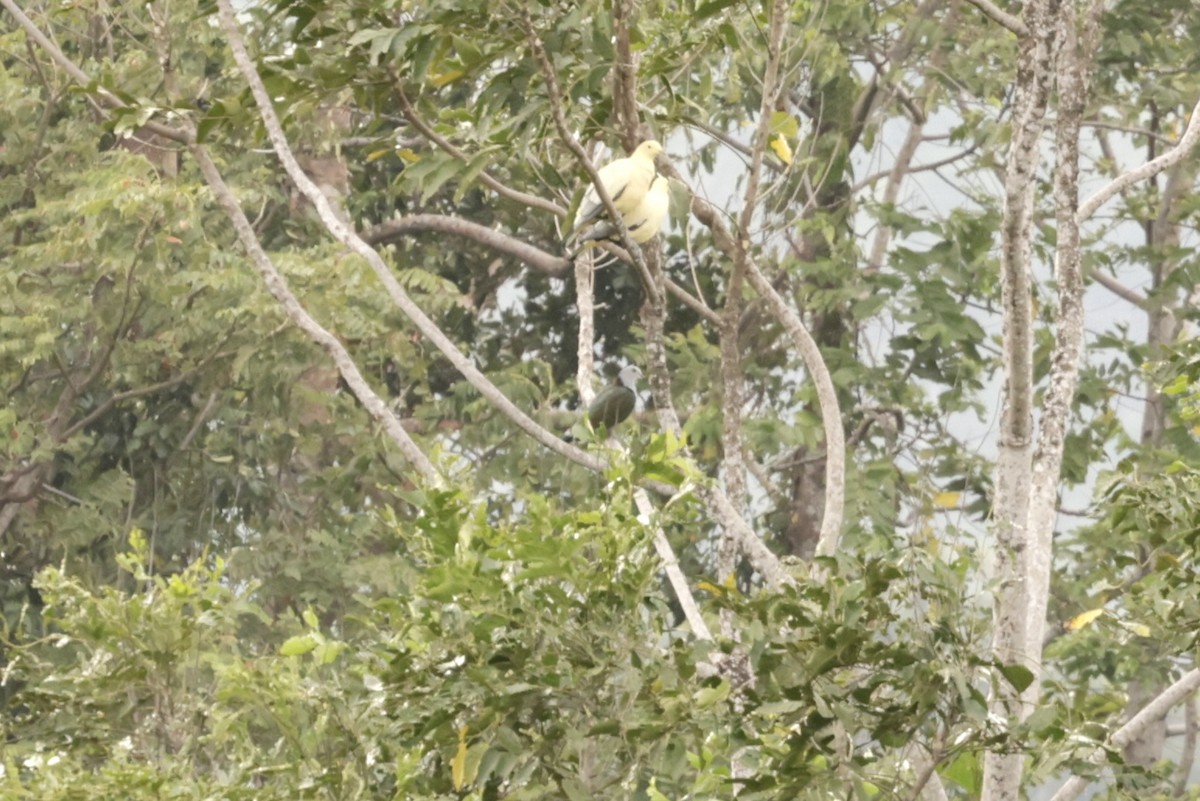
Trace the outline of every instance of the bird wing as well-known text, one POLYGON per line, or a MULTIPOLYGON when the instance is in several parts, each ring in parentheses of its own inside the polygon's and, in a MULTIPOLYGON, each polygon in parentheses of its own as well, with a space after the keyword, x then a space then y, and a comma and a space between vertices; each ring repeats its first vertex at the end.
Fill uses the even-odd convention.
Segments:
MULTIPOLYGON (((600 181, 615 205, 623 201, 635 178, 636 169, 632 157, 615 160, 598 170, 600 181)), ((589 184, 579 207, 575 225, 576 229, 600 215, 603 210, 603 205, 594 184, 589 184)), ((618 211, 622 210, 618 204, 618 211)))
POLYGON ((633 240, 639 244, 645 244, 659 232, 669 211, 670 199, 668 179, 664 176, 656 175, 648 191, 636 209, 624 218, 633 240))
MULTIPOLYGON (((668 213, 670 204, 669 181, 665 176, 658 175, 654 179, 649 190, 635 209, 621 216, 633 240, 639 244, 644 244, 659 232, 668 213)), ((613 223, 606 221, 591 228, 580 240, 580 248, 586 242, 607 240, 618 241, 618 228, 613 223)), ((578 248, 570 254, 578 252, 578 248)))
POLYGON ((588 419, 593 428, 597 428, 602 425, 611 430, 630 415, 635 407, 636 400, 634 391, 621 385, 608 385, 594 399, 588 410, 588 419))
MULTIPOLYGON (((656 173, 654 162, 655 152, 640 146, 633 155, 613 161, 598 170, 598 177, 619 213, 624 214, 634 210, 641 202, 651 185, 656 173)), ((572 233, 568 240, 584 225, 599 216, 605 210, 594 184, 588 186, 578 208, 572 233)))

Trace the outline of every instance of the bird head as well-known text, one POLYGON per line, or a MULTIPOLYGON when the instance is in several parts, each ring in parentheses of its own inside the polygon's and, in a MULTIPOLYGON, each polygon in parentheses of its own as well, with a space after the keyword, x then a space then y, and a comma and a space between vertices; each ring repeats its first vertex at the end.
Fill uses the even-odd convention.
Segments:
POLYGON ((635 365, 627 365, 620 370, 617 377, 620 384, 625 387, 632 390, 636 390, 637 383, 642 376, 641 370, 635 365))
POLYGON ((639 144, 635 151, 634 155, 652 161, 663 152, 663 147, 657 140, 646 140, 639 144))

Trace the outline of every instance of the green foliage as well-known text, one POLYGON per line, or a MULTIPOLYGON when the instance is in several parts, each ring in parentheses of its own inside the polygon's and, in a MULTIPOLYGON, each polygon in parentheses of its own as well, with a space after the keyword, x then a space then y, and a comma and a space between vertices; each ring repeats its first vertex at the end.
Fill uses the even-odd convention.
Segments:
MULTIPOLYGON (((230 581, 224 560, 207 556, 169 576, 150 574, 146 536, 135 530, 119 562, 127 588, 92 589, 50 567, 35 582, 44 604, 37 637, 30 617, 8 635, 29 635, 24 644, 11 643, 6 681, 22 688, 4 711, 4 736, 17 745, 4 751, 3 797, 76 798, 80 790, 135 799, 182 793, 201 798, 372 797, 440 798, 456 790, 538 797, 624 798, 645 793, 723 795, 733 752, 758 768, 753 794, 837 785, 829 766, 843 761, 831 725, 891 745, 930 727, 959 731, 958 749, 978 748, 985 726, 981 696, 971 684, 968 644, 976 635, 958 603, 962 574, 916 551, 904 559, 840 560, 835 578, 780 595, 728 596, 718 604, 739 619, 758 680, 755 687, 737 690, 702 668, 719 653, 674 629, 650 553, 649 533, 633 515, 627 490, 618 490, 611 503, 568 511, 535 502, 519 524, 490 525, 483 510, 458 493, 428 494, 419 521, 378 520, 405 541, 422 575, 401 595, 362 585, 357 612, 331 625, 311 609, 275 617, 260 605, 261 586, 230 581), (914 592, 925 612, 912 614, 914 592)), ((864 798, 905 779, 899 766, 863 750, 842 766, 858 777, 864 798)))

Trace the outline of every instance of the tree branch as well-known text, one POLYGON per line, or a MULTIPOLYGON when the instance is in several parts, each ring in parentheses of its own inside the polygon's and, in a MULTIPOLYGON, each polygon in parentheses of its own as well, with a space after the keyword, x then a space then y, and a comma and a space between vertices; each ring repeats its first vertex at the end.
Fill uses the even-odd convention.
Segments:
MULTIPOLYGON (((364 259, 373 270, 392 300, 417 328, 488 401, 526 433, 547 448, 592 471, 602 473, 608 466, 606 461, 565 442, 554 433, 540 426, 504 395, 410 298, 397 281, 379 255, 342 221, 325 196, 300 169, 287 142, 269 96, 247 52, 229 0, 218 0, 220 18, 238 66, 251 89, 269 137, 288 175, 317 211, 323 223, 335 238, 364 259)), ((738 526, 742 536, 758 542, 760 549, 751 551, 753 565, 769 580, 787 579, 776 558, 736 514, 727 524, 738 526)), ((249 239, 248 245, 265 256, 240 208, 236 208, 240 229, 249 239)), ((660 481, 642 480, 642 486, 668 496, 676 494, 677 488, 660 481)), ((207 168, 219 182, 221 178, 201 146, 192 150, 207 163, 207 168)), ((715 490, 706 490, 706 496, 722 515, 725 510, 719 506, 724 496, 715 490)), ((311 319, 283 284, 283 288, 299 314, 311 319)), ((393 418, 381 421, 389 431, 400 423, 393 418)), ((311 336, 329 335, 314 322, 311 336)), ((282 283, 281 275, 265 273, 277 286, 282 283)), ((226 188, 226 199, 236 207, 236 200, 226 188)), ((363 381, 361 385, 369 399, 373 394, 363 381)), ((328 347, 341 347, 334 338, 328 347)), ((357 370, 351 361, 348 367, 358 376, 357 370)))
POLYGON ((659 302, 655 296, 658 291, 640 248, 631 238, 622 215, 618 212, 594 165, 582 146, 572 134, 566 121, 561 92, 551 63, 540 37, 534 27, 527 8, 522 6, 520 13, 526 36, 545 81, 555 124, 561 138, 586 171, 609 218, 609 222, 618 230, 619 237, 638 272, 651 302, 659 302))
POLYGON ((1081 224, 1086 221, 1105 203, 1114 196, 1134 184, 1152 177, 1185 158, 1200 140, 1200 100, 1193 108, 1185 131, 1175 146, 1153 159, 1129 171, 1110 182, 1087 199, 1079 208, 1077 218, 1081 224))
POLYGON ((551 276, 561 277, 570 269, 571 263, 569 259, 554 255, 508 235, 466 219, 444 215, 426 214, 416 214, 382 222, 364 231, 359 235, 364 243, 371 246, 381 244, 395 237, 418 231, 433 231, 465 237, 519 259, 527 265, 551 276))
MULTIPOLYGON (((1170 710, 1200 689, 1200 668, 1196 668, 1185 674, 1155 698, 1109 737, 1108 744, 1112 750, 1119 750, 1137 738, 1146 728, 1162 719, 1170 710)), ((1053 796, 1049 801, 1075 801, 1092 782, 1088 779, 1073 775, 1053 796)), ((1107 749, 1098 749, 1087 759, 1090 763, 1101 766, 1107 759, 1107 749)))
MULTIPOLYGON (((881 201, 883 207, 895 205, 903 179, 914 171, 908 167, 921 141, 921 137, 925 124, 924 120, 914 120, 910 125, 907 135, 897 154, 893 167, 887 174, 887 181, 881 201)), ((877 271, 882 269, 883 264, 892 233, 891 225, 881 224, 873 240, 865 269, 877 271)))
MULTIPOLYGON (((1028 34, 1019 38, 1012 131, 1005 172, 1001 251, 1001 302, 1003 310, 1003 395, 996 465, 993 521, 996 589, 993 594, 993 656, 999 663, 1023 665, 1038 674, 1041 643, 1035 653, 1027 652, 1029 581, 1025 553, 1029 546, 1028 516, 1032 478, 1034 325, 1031 279, 1033 212, 1042 134, 1054 73, 1054 58, 1059 21, 1053 10, 1054 0, 1032 0, 1024 6, 1028 34)), ((1014 801, 1019 797, 1024 760, 1023 754, 990 750, 985 753, 981 801, 1014 801)), ((993 682, 987 708, 992 717, 1015 724, 1031 712, 1027 699, 999 676, 993 682)))
POLYGON ((1090 278, 1107 289, 1114 294, 1141 309, 1146 310, 1148 306, 1148 300, 1146 296, 1125 285, 1112 276, 1098 269, 1094 269, 1088 272, 1090 278))
MULTIPOLYGON (((382 427, 404 456, 426 480, 436 485, 442 482, 440 474, 413 440, 387 405, 370 386, 345 348, 333 334, 318 323, 303 307, 258 241, 240 205, 202 145, 192 145, 191 150, 206 181, 232 224, 243 247, 261 275, 268 290, 282 307, 289 318, 315 343, 322 347, 334 362, 341 376, 367 411, 382 427)), ((322 198, 330 215, 335 215, 324 196, 314 185, 313 191, 322 198)), ((230 23, 233 19, 226 0, 221 0, 222 11, 228 11, 230 23)))
MULTIPOLYGON (((766 278, 752 258, 746 258, 747 277, 754 288, 765 300, 774 317, 790 336, 816 388, 827 452, 825 471, 826 490, 825 507, 816 553, 820 555, 832 555, 837 549, 843 520, 845 499, 845 441, 839 404, 832 378, 816 343, 801 321, 766 278)), ((736 245, 717 209, 693 193, 691 207, 692 214, 712 231, 714 245, 729 258, 736 258, 736 245)), ((668 164, 663 171, 681 180, 674 168, 668 164)))
POLYGON ((1198 730, 1200 723, 1197 719, 1197 699, 1194 693, 1186 697, 1184 712, 1184 738, 1181 748, 1181 758, 1176 767, 1173 793, 1175 797, 1181 797, 1185 795, 1195 761, 1198 730))
MULTIPOLYGON (((1056 221, 1055 279, 1059 299, 1049 378, 1042 405, 1037 445, 1033 458, 1029 493, 1028 532, 1025 554, 1025 575, 1028 586, 1027 622, 1024 649, 1027 659, 1037 665, 1032 683, 1023 697, 1027 706, 1035 703, 1040 685, 1040 666, 1050 588, 1054 529, 1057 518, 1057 498, 1064 448, 1079 376, 1085 324, 1082 251, 1077 211, 1079 194, 1079 144, 1081 125, 1090 89, 1088 78, 1096 37, 1093 23, 1085 22, 1082 38, 1076 34, 1075 6, 1064 2, 1058 12, 1060 36, 1057 72, 1058 104, 1055 131, 1056 164, 1053 185, 1056 221)), ((1093 10, 1101 0, 1088 0, 1093 10)))
POLYGON ((1021 38, 1030 36, 1030 30, 1023 20, 1001 9, 989 0, 967 0, 987 17, 1021 38))
POLYGON ((663 565, 664 570, 693 633, 698 639, 711 642, 714 638, 701 613, 670 543, 661 527, 653 522, 655 510, 653 505, 644 490, 637 488, 634 492, 634 498, 643 524, 652 528, 654 547, 663 565))
MULTIPOLYGON (((0 5, 11 13, 22 29, 78 84, 86 87, 91 85, 91 78, 65 56, 62 52, 29 18, 13 0, 0 0, 0 5)), ((191 131, 173 128, 153 121, 147 121, 142 127, 166 138, 185 144, 190 143, 191 131)), ((94 96, 106 107, 112 109, 126 108, 127 104, 102 87, 95 87, 94 96)))
MULTIPOLYGON (((400 102, 401 112, 414 128, 435 145, 464 163, 470 160, 468 155, 444 137, 437 133, 416 111, 403 89, 399 77, 389 65, 388 71, 392 78, 395 90, 400 102)), ((478 174, 479 181, 500 195, 530 207, 539 208, 561 217, 566 217, 567 210, 547 199, 513 189, 503 184, 484 170, 478 174)))
MULTIPOLYGON (((782 43, 788 8, 787 0, 776 0, 771 6, 767 42, 767 61, 764 73, 758 120, 752 140, 749 173, 738 224, 739 234, 721 316, 720 335, 720 373, 722 392, 722 465, 727 494, 737 510, 745 507, 746 477, 742 418, 745 392, 740 335, 744 304, 743 289, 750 247, 749 236, 758 204, 763 162, 770 130, 771 118, 778 91, 782 43)), ((736 542, 732 531, 726 530, 718 543, 717 558, 717 575, 723 581, 730 577, 736 565, 736 542)))
POLYGON ((221 21, 237 63, 252 92, 271 142, 288 175, 313 206, 328 230, 340 242, 365 260, 382 284, 392 301, 414 324, 417 328, 488 401, 534 439, 553 451, 587 468, 600 472, 607 466, 604 461, 571 445, 538 424, 501 392, 424 312, 408 295, 377 252, 342 221, 325 196, 300 168, 288 144, 268 93, 247 52, 229 0, 218 0, 221 21))

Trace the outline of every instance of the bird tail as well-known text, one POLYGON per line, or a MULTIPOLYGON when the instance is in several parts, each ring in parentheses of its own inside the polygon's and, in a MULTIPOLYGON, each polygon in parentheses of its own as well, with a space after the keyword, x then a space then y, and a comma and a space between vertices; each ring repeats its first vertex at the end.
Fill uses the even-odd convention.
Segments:
POLYGON ((605 221, 586 229, 581 237, 577 237, 578 232, 574 231, 564 241, 566 259, 573 259, 591 243, 605 241, 617 241, 619 232, 616 226, 609 222, 605 221))

